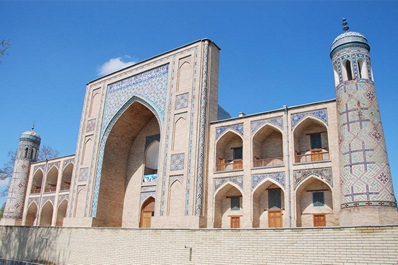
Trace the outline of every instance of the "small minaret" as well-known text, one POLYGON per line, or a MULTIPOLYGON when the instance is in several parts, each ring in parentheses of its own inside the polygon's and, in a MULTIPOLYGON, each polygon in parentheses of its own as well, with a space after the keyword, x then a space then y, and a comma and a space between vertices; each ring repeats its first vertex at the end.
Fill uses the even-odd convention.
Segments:
POLYGON ((339 134, 341 200, 340 225, 373 225, 398 223, 398 216, 393 189, 384 136, 376 94, 370 58, 370 47, 366 38, 360 33, 349 31, 346 20, 343 18, 343 28, 344 32, 335 39, 332 44, 330 54, 333 64, 337 105, 337 114, 339 134))
POLYGON ((25 132, 21 135, 17 152, 10 186, 1 224, 6 225, 20 225, 22 217, 24 203, 31 162, 35 162, 37 159, 41 141, 40 136, 33 130, 25 132))

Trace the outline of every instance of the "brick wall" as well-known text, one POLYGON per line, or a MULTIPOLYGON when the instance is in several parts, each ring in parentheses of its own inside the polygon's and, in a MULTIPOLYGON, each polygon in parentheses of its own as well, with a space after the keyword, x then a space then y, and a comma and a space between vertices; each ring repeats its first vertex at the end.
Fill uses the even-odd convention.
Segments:
POLYGON ((378 227, 325 228, 310 229, 296 228, 292 229, 226 230, 221 229, 185 230, 159 230, 103 228, 16 227, 2 226, 0 230, 0 258, 31 261, 38 260, 45 260, 58 264, 326 264, 398 264, 398 226, 378 227))

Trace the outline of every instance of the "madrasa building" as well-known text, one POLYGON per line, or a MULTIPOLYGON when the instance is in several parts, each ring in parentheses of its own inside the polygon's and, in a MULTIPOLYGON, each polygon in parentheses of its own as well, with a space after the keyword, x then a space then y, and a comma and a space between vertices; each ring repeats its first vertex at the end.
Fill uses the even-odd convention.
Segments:
POLYGON ((342 226, 397 224, 398 217, 371 64, 369 43, 361 33, 349 31, 344 22, 344 32, 333 40, 330 50, 336 95, 336 99, 231 118, 218 104, 219 47, 209 39, 203 39, 146 60, 88 83, 81 118, 76 154, 45 161, 37 161, 41 138, 34 130, 25 132, 21 136, 9 192, 1 225, 88 227, 163 228, 252 228, 342 226))

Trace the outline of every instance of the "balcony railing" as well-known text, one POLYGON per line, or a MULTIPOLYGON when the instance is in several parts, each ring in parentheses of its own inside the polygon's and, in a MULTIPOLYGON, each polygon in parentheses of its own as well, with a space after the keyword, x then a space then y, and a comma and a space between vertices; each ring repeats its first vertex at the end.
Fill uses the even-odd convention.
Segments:
POLYGON ((145 176, 144 174, 143 181, 144 182, 156 182, 157 178, 157 174, 146 174, 145 176))
POLYGON ((61 191, 70 190, 70 182, 65 182, 61 184, 61 190, 60 188, 61 191))
POLYGON ((314 150, 310 150, 304 154, 296 155, 295 158, 295 162, 297 163, 314 162, 319 161, 330 160, 330 157, 329 152, 323 149, 312 149, 314 150))
POLYGON ((268 158, 262 159, 256 158, 258 159, 253 160, 253 167, 261 167, 272 166, 276 166, 283 165, 283 157, 276 157, 272 158, 268 158))
POLYGON ((48 187, 47 185, 44 191, 45 192, 55 192, 57 187, 55 186, 57 185, 48 184, 48 187))
POLYGON ((41 191, 41 187, 32 187, 31 192, 32 194, 36 193, 40 193, 41 191))
POLYGON ((224 163, 220 163, 216 165, 216 171, 220 171, 233 170, 241 169, 243 168, 243 164, 242 159, 236 159, 229 162, 224 163))

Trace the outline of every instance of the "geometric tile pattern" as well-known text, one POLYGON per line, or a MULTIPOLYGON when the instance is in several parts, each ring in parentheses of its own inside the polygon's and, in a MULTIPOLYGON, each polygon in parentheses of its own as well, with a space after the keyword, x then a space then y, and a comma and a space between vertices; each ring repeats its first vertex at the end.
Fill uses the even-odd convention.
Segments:
POLYGON ((189 93, 188 92, 176 96, 175 109, 177 110, 185 108, 189 107, 188 106, 189 93))
POLYGON ((108 85, 101 130, 101 136, 109 124, 109 123, 122 106, 126 104, 131 98, 135 97, 143 99, 154 108, 156 113, 160 116, 160 122, 163 123, 166 106, 166 96, 168 81, 168 64, 167 64, 127 78, 112 84, 108 85))
MULTIPOLYGON (((197 161, 197 174, 196 191, 195 214, 197 216, 202 216, 203 212, 202 205, 203 207, 204 193, 203 191, 204 187, 204 180, 203 182, 205 167, 204 169, 205 163, 204 159, 205 155, 206 140, 205 137, 206 133, 206 129, 208 125, 207 120, 207 97, 208 69, 209 47, 209 41, 205 41, 204 52, 203 57, 204 55, 203 63, 202 80, 201 82, 202 86, 200 103, 199 128, 199 137, 197 161)), ((192 152, 192 150, 189 151, 192 152)))
POLYGON ((322 109, 318 110, 299 113, 292 114, 291 116, 292 130, 300 121, 309 116, 314 117, 328 124, 327 109, 322 109))
POLYGON ((95 127, 95 125, 96 119, 94 118, 95 119, 91 119, 87 121, 86 131, 87 133, 90 132, 94 131, 95 127))
POLYGON ((251 123, 251 131, 253 135, 260 127, 261 127, 266 124, 274 125, 275 126, 281 130, 283 130, 283 121, 282 116, 278 116, 280 117, 277 117, 265 119, 253 121, 251 123))
POLYGON ((75 158, 71 158, 71 159, 64 160, 63 163, 63 168, 64 168, 70 163, 74 163, 75 158))
POLYGON ((243 136, 243 123, 238 123, 240 124, 236 124, 227 126, 217 127, 216 130, 216 139, 218 139, 220 135, 221 135, 227 130, 231 130, 236 132, 240 135, 243 136))
POLYGON ((83 168, 80 168, 79 181, 85 181, 89 178, 88 177, 89 168, 87 167, 83 168))
POLYGON ((332 187, 333 187, 333 183, 332 168, 328 167, 324 168, 316 168, 308 169, 294 170, 293 173, 293 184, 295 190, 301 182, 312 176, 314 176, 324 181, 330 185, 332 187))
MULTIPOLYGON (((357 61, 360 57, 366 60, 368 67, 368 75, 371 76, 369 58, 369 54, 366 49, 348 48, 333 57, 333 61, 334 65, 341 65, 346 59, 350 60, 353 67, 354 80, 344 82, 340 78, 340 84, 336 86, 336 91, 339 133, 340 160, 342 204, 341 208, 364 206, 395 206, 395 199, 393 193, 391 177, 377 99, 373 82, 369 79, 359 79, 357 61)), ((343 76, 339 67, 339 77, 343 76)))
POLYGON ((283 188, 285 188, 285 172, 278 172, 276 173, 269 173, 252 175, 252 191, 262 182, 266 179, 270 179, 275 181, 283 188))
POLYGON ((243 190, 243 176, 235 176, 231 177, 223 178, 218 178, 214 179, 214 192, 216 192, 219 188, 225 184, 225 183, 230 182, 237 185, 239 187, 243 190))
POLYGON ((176 170, 180 170, 184 169, 184 165, 185 155, 184 153, 181 153, 177 154, 173 154, 171 155, 171 159, 170 170, 172 171, 176 170))

